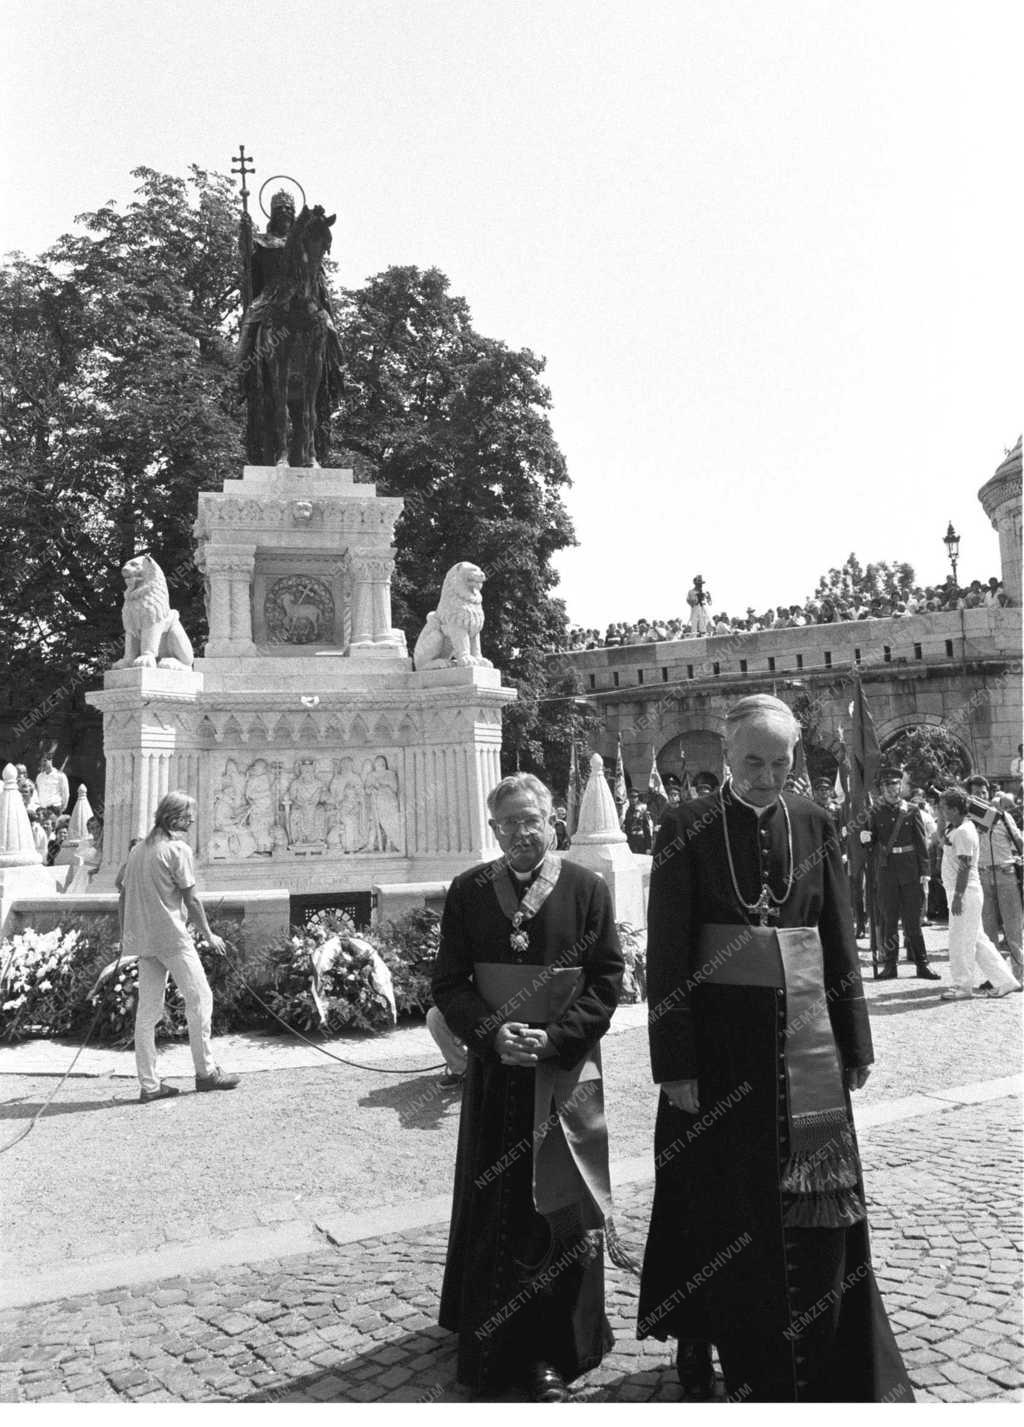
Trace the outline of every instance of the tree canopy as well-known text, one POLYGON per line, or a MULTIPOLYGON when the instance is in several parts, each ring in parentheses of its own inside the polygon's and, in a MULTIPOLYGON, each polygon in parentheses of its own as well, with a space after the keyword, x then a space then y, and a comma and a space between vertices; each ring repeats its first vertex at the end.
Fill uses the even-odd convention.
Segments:
POLYGON ((872 599, 882 596, 897 600, 905 600, 914 586, 915 572, 910 563, 872 562, 863 567, 855 554, 851 552, 840 568, 832 568, 820 577, 815 592, 816 599, 831 598, 847 602, 858 601, 869 604, 872 599))
MULTIPOLYGON (((111 204, 79 217, 80 232, 63 236, 36 260, 15 253, 0 270, 0 470, 5 498, 0 511, 0 630, 21 709, 29 710, 63 688, 96 683, 120 642, 121 564, 147 548, 167 573, 174 605, 199 646, 205 635, 201 583, 191 560, 196 494, 240 473, 244 417, 231 363, 238 319, 237 200, 229 180, 193 166, 185 179, 139 168, 136 198, 122 214, 111 204)), ((334 298, 345 363, 345 391, 333 424, 336 459, 407 503, 398 528, 393 618, 413 642, 451 564, 469 558, 485 570, 486 651, 522 694, 506 718, 505 763, 543 770, 564 730, 581 724, 572 704, 549 701, 542 651, 557 645, 566 623, 551 557, 575 540, 562 496, 570 481, 551 428, 543 359, 475 332, 467 305, 438 270, 395 266, 334 298)))

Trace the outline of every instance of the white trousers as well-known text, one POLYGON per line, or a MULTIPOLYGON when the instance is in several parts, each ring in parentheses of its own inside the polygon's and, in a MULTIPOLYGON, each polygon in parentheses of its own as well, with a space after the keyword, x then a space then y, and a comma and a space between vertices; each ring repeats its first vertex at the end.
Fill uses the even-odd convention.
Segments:
POLYGON ((159 1089, 155 1029, 163 1014, 167 975, 171 975, 184 1000, 190 1045, 197 1077, 209 1077, 216 1069, 211 1043, 213 997, 199 954, 193 948, 172 954, 144 955, 138 958, 138 996, 134 1040, 138 1076, 142 1089, 151 1092, 159 1089))
POLYGON ((468 1053, 465 1046, 451 1030, 437 1006, 432 1006, 427 1010, 426 1021, 427 1027, 439 1048, 451 1073, 461 1075, 466 1072, 468 1061, 468 1053))
MULTIPOLYGON (((983 894, 978 886, 969 886, 962 897, 962 914, 956 918, 950 911, 949 926, 949 952, 950 974, 953 985, 959 990, 972 991, 977 982, 989 981, 996 990, 1010 989, 1017 984, 1001 955, 982 929, 983 894)), ((947 898, 951 909, 953 900, 955 884, 946 885, 947 898)))

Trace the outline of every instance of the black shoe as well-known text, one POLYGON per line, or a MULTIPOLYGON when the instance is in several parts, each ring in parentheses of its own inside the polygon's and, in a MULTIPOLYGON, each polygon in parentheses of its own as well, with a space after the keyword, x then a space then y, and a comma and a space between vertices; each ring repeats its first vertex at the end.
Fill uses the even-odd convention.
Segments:
POLYGON ((884 980, 897 979, 898 973, 897 968, 887 968, 878 972, 875 980, 884 980))
POLYGON ((232 1090, 239 1085, 240 1077, 236 1075, 230 1075, 217 1067, 212 1075, 208 1077, 195 1076, 195 1088, 197 1092, 232 1090))
POLYGON ((936 980, 941 979, 940 975, 932 970, 927 964, 917 965, 916 974, 917 979, 936 980))
POLYGON ((698 1340, 680 1340, 677 1347, 676 1368, 678 1378, 685 1400, 706 1401, 713 1397, 715 1382, 710 1343, 698 1340))
POLYGON ((984 992, 993 989, 990 981, 986 980, 978 986, 977 990, 984 992))
POLYGON ((170 1085, 162 1080, 157 1091, 148 1091, 140 1088, 139 1102, 144 1103, 150 1103, 157 1100, 176 1097, 181 1093, 179 1089, 170 1085))
POLYGON ((465 1074, 447 1071, 439 1077, 438 1085, 444 1089, 461 1089, 465 1078, 465 1074))
POLYGON ((530 1365, 526 1375, 526 1384, 531 1401, 541 1403, 568 1401, 568 1389, 564 1379, 557 1369, 545 1362, 537 1362, 530 1365))

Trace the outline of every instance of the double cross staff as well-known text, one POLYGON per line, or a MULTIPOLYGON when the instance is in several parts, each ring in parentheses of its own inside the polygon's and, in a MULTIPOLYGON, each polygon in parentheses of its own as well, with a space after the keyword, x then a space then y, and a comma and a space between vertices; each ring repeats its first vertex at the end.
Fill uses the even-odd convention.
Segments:
POLYGON ((250 192, 246 185, 247 176, 254 173, 254 165, 251 157, 246 155, 244 145, 240 145, 239 155, 232 157, 232 175, 241 178, 241 196, 243 208, 243 220, 240 233, 240 244, 242 260, 241 291, 244 309, 248 309, 252 301, 251 280, 252 232, 247 203, 250 192))
POLYGON ((250 192, 246 185, 246 177, 255 172, 251 156, 246 156, 244 145, 240 145, 239 155, 232 157, 232 175, 241 177, 241 195, 243 206, 243 212, 248 216, 247 200, 250 192))

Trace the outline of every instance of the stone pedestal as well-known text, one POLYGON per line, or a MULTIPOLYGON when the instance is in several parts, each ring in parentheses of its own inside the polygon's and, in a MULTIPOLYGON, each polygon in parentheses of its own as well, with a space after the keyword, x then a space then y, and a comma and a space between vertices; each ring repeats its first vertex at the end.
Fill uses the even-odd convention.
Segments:
POLYGON ((192 670, 113 669, 87 701, 103 711, 107 769, 103 862, 93 882, 97 891, 111 887, 133 837, 145 836, 162 793, 179 787, 198 799, 192 839, 207 910, 216 910, 218 896, 237 901, 251 888, 286 896, 370 891, 375 885, 445 883, 471 863, 499 854, 488 824, 486 794, 500 779, 501 709, 514 695, 491 668, 451 668, 413 672, 402 633, 391 625, 392 532, 403 503, 353 482, 351 472, 246 467, 243 479, 199 496, 197 563, 206 576, 211 638, 192 670))
POLYGON ((627 839, 620 826, 613 798, 605 778, 603 759, 595 753, 590 760, 590 774, 581 802, 578 827, 564 856, 603 876, 612 895, 616 922, 626 923, 639 930, 646 926, 646 900, 644 894, 644 864, 650 865, 650 858, 639 858, 630 851, 627 839))

